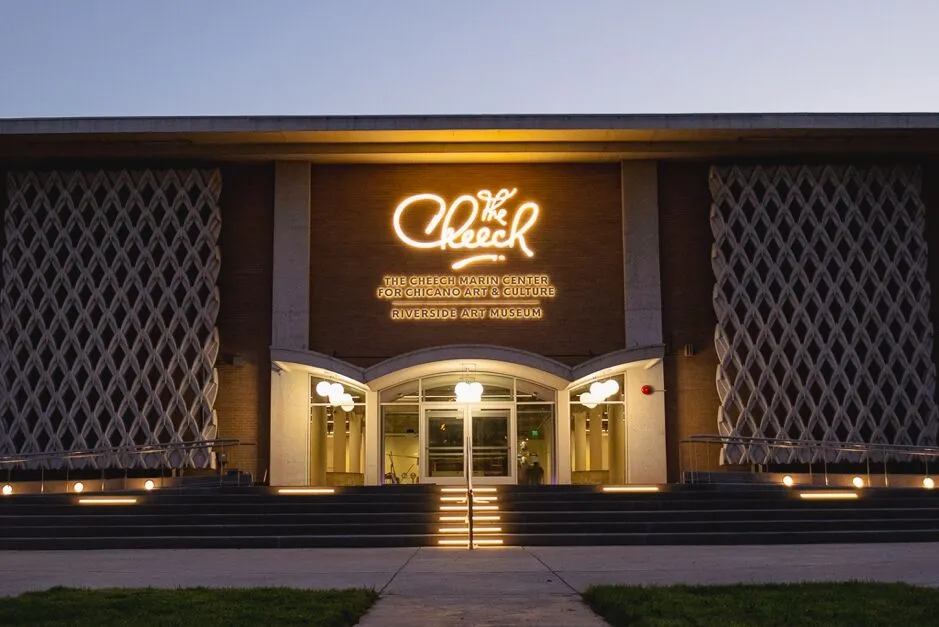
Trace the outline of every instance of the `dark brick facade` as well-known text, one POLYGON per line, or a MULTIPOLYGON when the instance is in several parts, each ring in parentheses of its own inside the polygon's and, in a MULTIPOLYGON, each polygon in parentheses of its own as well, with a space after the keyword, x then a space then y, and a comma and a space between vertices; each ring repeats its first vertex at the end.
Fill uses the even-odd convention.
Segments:
MULTIPOLYGON (((666 433, 669 482, 679 479, 680 440, 690 435, 716 432, 719 401, 715 381, 717 361, 714 339, 716 320, 712 303, 714 276, 711 266, 711 248, 713 240, 709 223, 710 193, 708 187, 708 162, 660 162, 658 176, 660 215, 660 257, 662 284, 663 334, 667 352, 664 362, 665 387, 669 392, 666 398, 666 433), (693 345, 695 353, 690 357, 684 356, 683 347, 688 344, 693 345)), ((711 447, 709 451, 699 445, 697 465, 699 469, 716 466, 717 448, 711 447)), ((692 449, 688 447, 683 451, 686 467, 690 462, 692 449)))
POLYGON ((312 184, 311 287, 311 349, 365 366, 421 348, 464 343, 499 345, 528 350, 572 365, 625 346, 620 165, 614 164, 536 164, 353 166, 314 166, 312 184), (446 274, 453 256, 437 251, 410 249, 398 240, 391 225, 395 206, 405 197, 419 193, 435 193, 450 201, 460 195, 487 189, 518 188, 518 196, 506 205, 512 209, 521 201, 532 200, 541 206, 539 219, 528 240, 536 256, 521 260, 517 251, 509 251, 506 265, 477 267, 472 274, 534 273, 550 275, 558 297, 544 301, 545 319, 536 321, 492 321, 404 322, 390 320, 388 304, 375 296, 384 274, 446 274))
POLYGON ((218 322, 221 346, 218 367, 220 387, 216 404, 219 437, 237 439, 257 446, 242 446, 230 453, 228 466, 250 472, 259 480, 263 480, 269 466, 270 412, 270 358, 272 299, 274 169, 272 164, 255 165, 231 165, 222 168, 222 192, 220 201, 222 220, 220 240, 221 262, 219 285, 221 300, 218 322))

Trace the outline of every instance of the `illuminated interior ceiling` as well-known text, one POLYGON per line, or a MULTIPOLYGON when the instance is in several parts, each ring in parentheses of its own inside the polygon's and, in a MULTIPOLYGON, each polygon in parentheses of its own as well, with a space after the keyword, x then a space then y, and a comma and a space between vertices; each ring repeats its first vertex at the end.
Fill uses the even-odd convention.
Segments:
POLYGON ((246 118, 120 118, 96 120, 0 120, 0 161, 48 158, 186 158, 241 161, 291 159, 328 163, 390 163, 616 161, 626 159, 760 156, 799 153, 840 153, 866 151, 908 153, 935 151, 939 141, 939 116, 933 114, 839 115, 782 115, 576 116, 505 116, 246 118))

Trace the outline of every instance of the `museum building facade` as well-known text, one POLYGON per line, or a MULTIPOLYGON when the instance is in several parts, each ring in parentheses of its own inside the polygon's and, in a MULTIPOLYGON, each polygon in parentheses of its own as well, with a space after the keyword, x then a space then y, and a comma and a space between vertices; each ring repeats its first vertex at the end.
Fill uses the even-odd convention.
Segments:
POLYGON ((169 465, 193 472, 225 465, 273 486, 448 484, 547 484, 654 485, 679 481, 691 462, 693 436, 713 436, 694 467, 718 471, 860 461, 843 443, 883 445, 881 456, 903 463, 903 448, 935 446, 937 433, 934 281, 939 234, 939 115, 541 116, 0 120, 0 208, 3 224, 0 290, 0 458, 22 456, 31 468, 149 469, 140 447, 177 444, 169 465), (237 439, 226 451, 183 444, 237 439))

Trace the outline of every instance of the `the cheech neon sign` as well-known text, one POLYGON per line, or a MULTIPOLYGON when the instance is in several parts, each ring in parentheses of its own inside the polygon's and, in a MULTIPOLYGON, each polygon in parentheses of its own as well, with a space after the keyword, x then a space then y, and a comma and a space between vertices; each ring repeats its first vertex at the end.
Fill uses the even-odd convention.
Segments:
MULTIPOLYGON (((467 251, 518 249, 527 257, 534 257, 534 253, 529 246, 526 235, 536 223, 539 215, 539 206, 534 202, 528 201, 518 204, 512 213, 503 205, 516 195, 517 189, 500 189, 495 195, 489 190, 481 190, 474 195, 465 194, 458 197, 448 204, 441 196, 428 193, 417 194, 404 199, 395 210, 393 220, 394 230, 401 241, 409 246, 420 249, 467 251), (428 206, 433 213, 419 233, 408 232, 403 223, 407 212, 422 210, 427 211, 428 206)), ((460 270, 472 264, 487 262, 501 262, 507 258, 499 252, 483 253, 470 252, 466 257, 452 263, 452 270, 460 270)))

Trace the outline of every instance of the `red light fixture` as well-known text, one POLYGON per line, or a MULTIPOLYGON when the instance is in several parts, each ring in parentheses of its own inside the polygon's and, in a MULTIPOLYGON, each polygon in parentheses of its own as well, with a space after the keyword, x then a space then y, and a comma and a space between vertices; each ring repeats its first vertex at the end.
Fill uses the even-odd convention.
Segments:
POLYGON ((649 395, 653 394, 655 390, 654 390, 653 386, 646 384, 648 385, 643 385, 640 389, 641 393, 644 395, 649 395))

